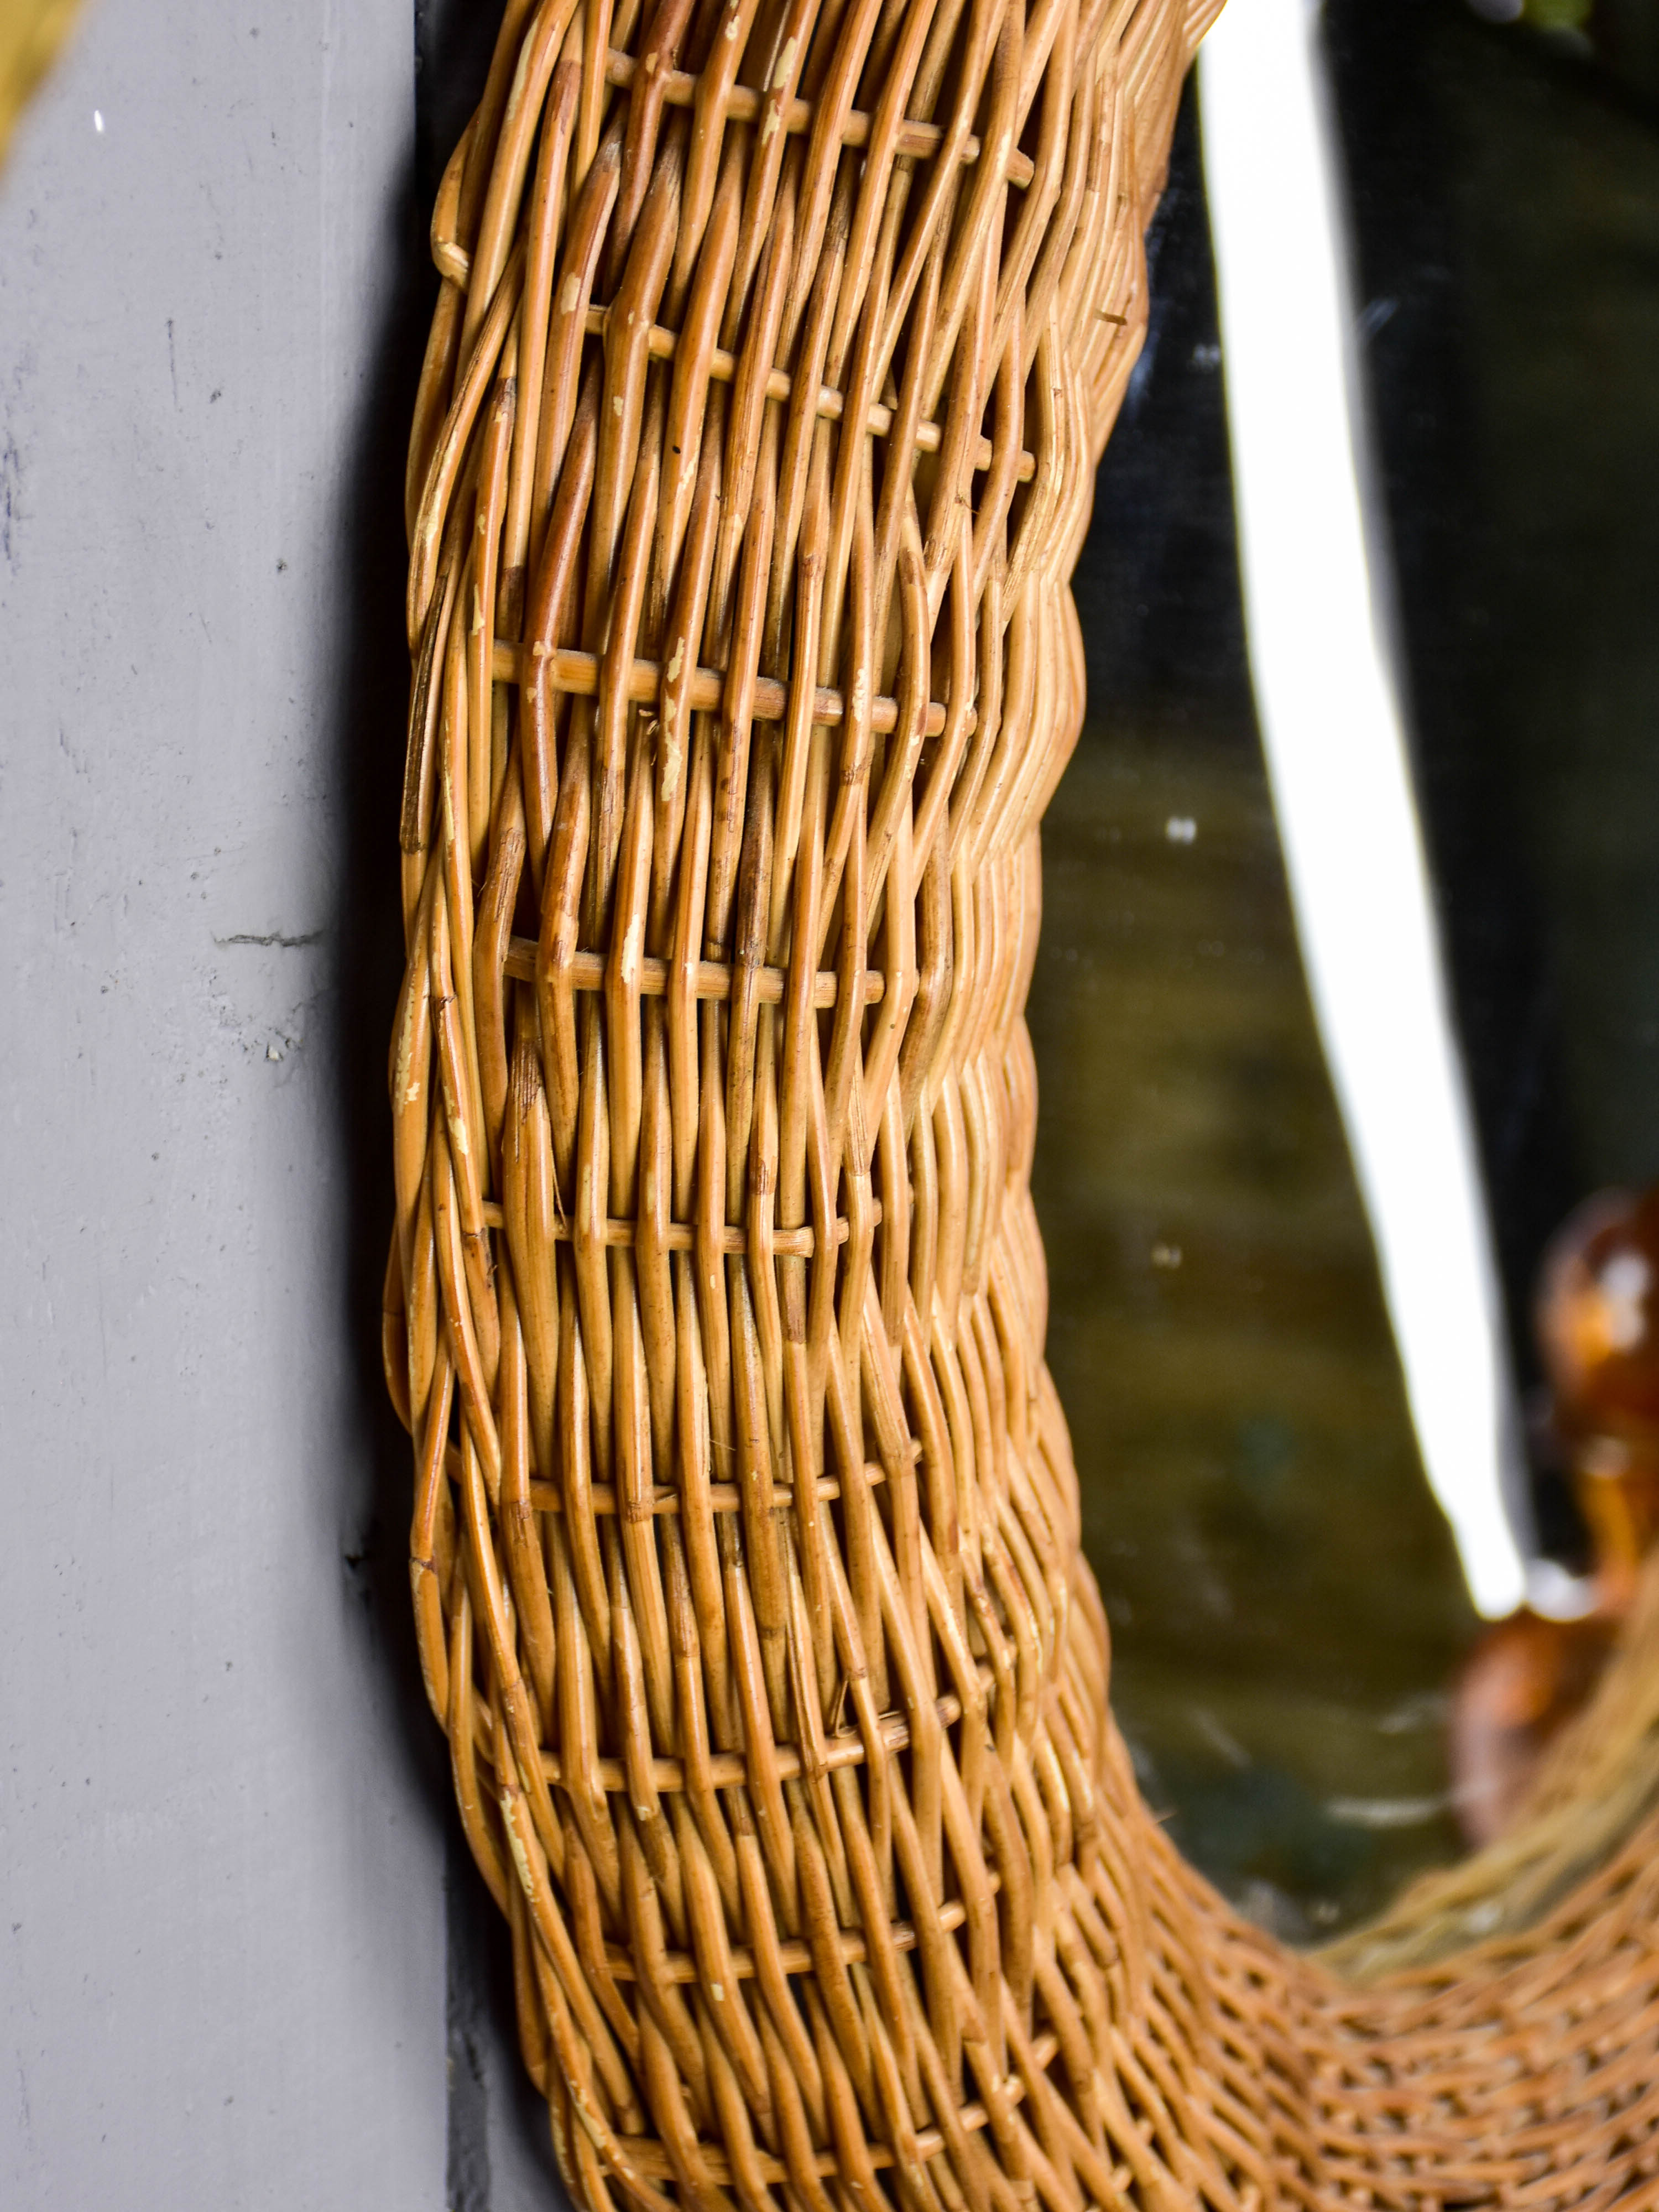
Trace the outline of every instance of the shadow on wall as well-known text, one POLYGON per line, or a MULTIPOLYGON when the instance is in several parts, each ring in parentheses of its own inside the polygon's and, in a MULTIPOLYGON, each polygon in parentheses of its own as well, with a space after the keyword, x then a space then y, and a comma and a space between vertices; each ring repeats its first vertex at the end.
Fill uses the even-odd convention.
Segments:
POLYGON ((409 1760, 446 1842, 448 2123, 445 2202, 449 2212, 501 2212, 562 2199, 544 2111, 517 2053, 509 1938, 473 1863, 456 1814, 444 1741, 428 1705, 415 1646, 407 1565, 412 1477, 409 1442, 386 1396, 379 1322, 393 1208, 386 1054, 403 964, 398 831, 409 681, 404 616, 406 565, 403 515, 407 434, 436 285, 426 241, 441 171, 483 88, 501 8, 451 0, 416 0, 413 18, 415 112, 409 171, 398 198, 402 216, 386 246, 398 258, 386 322, 373 339, 358 439, 342 473, 340 526, 349 545, 356 595, 349 660, 340 674, 339 744, 346 811, 340 898, 330 939, 343 950, 337 985, 339 1104, 349 1198, 346 1328, 362 1400, 362 1431, 372 1455, 366 1522, 342 1536, 345 1566, 362 1601, 376 1662, 384 1669, 409 1760))

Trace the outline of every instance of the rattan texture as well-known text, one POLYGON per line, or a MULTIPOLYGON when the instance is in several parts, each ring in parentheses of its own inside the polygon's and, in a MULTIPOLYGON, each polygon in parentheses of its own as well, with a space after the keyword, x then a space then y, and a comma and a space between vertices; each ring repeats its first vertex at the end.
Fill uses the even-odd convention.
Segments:
POLYGON ((1244 1924, 1183 1864, 1142 1805, 1109 1712, 1107 1629, 1079 1544, 1077 1480, 1044 1362, 1046 1275, 1028 1188, 1036 1098, 1024 1007, 1040 920, 1039 819, 1081 722, 1082 645, 1069 588, 1099 455, 1146 326, 1144 238, 1203 0, 509 0, 486 93, 443 178, 432 234, 441 289, 420 384, 407 482, 411 703, 401 829, 407 969, 391 1052, 397 1215, 385 1303, 387 1378, 415 1444, 410 1575, 422 1662, 473 1853, 512 1929, 521 2043, 579 2203, 759 2212, 1082 2212, 1082 2207, 1595 2206, 1659 2197, 1659 1873, 1647 1816, 1656 1700, 1635 1660, 1617 1675, 1532 1839, 1432 1885, 1333 1966, 1294 1958, 1244 1924))

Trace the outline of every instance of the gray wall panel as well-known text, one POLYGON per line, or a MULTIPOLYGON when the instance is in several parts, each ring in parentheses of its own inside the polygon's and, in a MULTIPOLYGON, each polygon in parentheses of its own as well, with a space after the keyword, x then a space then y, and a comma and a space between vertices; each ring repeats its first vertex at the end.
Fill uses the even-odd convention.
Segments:
MULTIPOLYGON (((5 1506, 0 1589, 0 2203, 18 2207, 439 2206, 446 2172, 445 1835, 429 1735, 414 1714, 398 1607, 400 1498, 347 1310, 373 1273, 356 1230, 379 1133, 369 1107, 380 1006, 355 970, 352 813, 368 814, 351 721, 380 679, 351 628, 364 602, 363 453, 376 450, 408 276, 414 53, 409 0, 284 0, 281 8, 197 0, 96 0, 0 174, 0 1416, 5 1506)), ((404 676, 392 659, 382 722, 396 723, 404 676)))

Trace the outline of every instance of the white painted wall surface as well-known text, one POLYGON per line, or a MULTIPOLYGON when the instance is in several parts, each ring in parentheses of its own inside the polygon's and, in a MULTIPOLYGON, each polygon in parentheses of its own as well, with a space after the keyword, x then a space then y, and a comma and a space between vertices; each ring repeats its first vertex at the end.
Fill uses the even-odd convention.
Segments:
POLYGON ((545 2155, 502 2039, 501 1993, 446 1969, 446 1864, 456 1865, 441 1747, 419 1705, 405 1625, 407 1477, 372 1368, 378 1261, 356 1223, 383 1220, 384 1135, 375 1097, 389 948, 375 927, 395 860, 396 748, 405 681, 396 632, 397 556, 397 467, 419 343, 412 0, 94 0, 0 173, 0 2204, 85 2212, 514 2206, 549 2200, 545 2155), (489 2127, 459 2161, 447 2119, 447 2014, 451 2050, 477 2049, 489 2127))

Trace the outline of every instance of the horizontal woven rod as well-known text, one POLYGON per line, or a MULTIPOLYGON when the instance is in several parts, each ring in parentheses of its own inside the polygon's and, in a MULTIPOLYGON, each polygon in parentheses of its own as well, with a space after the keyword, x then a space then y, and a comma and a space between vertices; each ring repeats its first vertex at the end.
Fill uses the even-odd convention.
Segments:
MULTIPOLYGON (((677 349, 679 335, 663 325, 653 325, 647 335, 647 353, 653 359, 672 360, 677 349)), ((735 380, 737 356, 717 347, 711 353, 708 373, 712 381, 726 385, 735 380)), ((822 419, 835 421, 844 419, 845 395, 833 386, 821 386, 817 410, 822 419)), ((872 434, 884 437, 890 434, 896 410, 880 402, 872 404, 866 414, 866 427, 872 434)), ((774 368, 767 380, 766 398, 787 404, 793 394, 793 380, 787 371, 774 368)), ((939 422, 928 421, 917 424, 915 447, 924 453, 938 452, 944 436, 939 422)), ((611 310, 601 305, 589 305, 586 323, 587 334, 603 338, 607 332, 611 310)), ((994 455, 991 441, 982 435, 976 441, 973 463, 976 472, 989 469, 994 455)), ((1030 482, 1036 475, 1036 459, 1030 450, 1022 448, 1016 467, 1016 481, 1030 482)))
MULTIPOLYGON (((811 1226, 793 1229, 775 1227, 769 1240, 775 1256, 811 1259, 817 1249, 815 1232, 811 1226)), ((612 1217, 606 1219, 601 1241, 606 1249, 632 1249, 640 1243, 638 1224, 632 1219, 612 1217)), ((662 1248, 673 1252, 696 1249, 699 1235, 693 1224, 670 1222, 662 1234, 662 1248)), ((727 1255, 740 1255, 749 1251, 750 1232, 741 1224, 726 1224, 719 1233, 720 1249, 727 1255)), ((486 1200, 481 1208, 485 1227, 500 1230, 505 1224, 500 1203, 486 1200)), ((568 1216, 556 1218, 552 1234, 556 1243, 574 1242, 574 1230, 568 1216)), ((837 1247, 848 1240, 848 1228, 845 1218, 837 1218, 834 1241, 837 1247)), ((873 1200, 870 1212, 872 1224, 881 1220, 881 1201, 873 1200)))
MULTIPOLYGON (((564 1513, 566 1503, 558 1485, 534 1479, 529 1485, 529 1502, 532 1511, 564 1513)), ((736 1484, 713 1483, 708 1487, 708 1504, 713 1513, 737 1513, 746 1502, 736 1484)), ((654 1485, 648 1517, 678 1515, 682 1502, 679 1492, 669 1486, 654 1485)), ((617 1515, 618 1504, 615 1485, 597 1482, 590 1486, 590 1504, 594 1516, 604 1517, 617 1515)), ((799 1502, 793 1485, 774 1484, 769 1504, 774 1511, 788 1510, 799 1502)), ((813 1486, 820 1500, 832 1501, 840 1498, 842 1487, 837 1477, 822 1477, 813 1486)), ((459 1450, 453 1443, 447 1448, 446 1468, 451 1483, 459 1489, 463 1477, 459 1450)), ((885 1483, 885 1469, 877 1463, 866 1463, 863 1474, 871 1487, 885 1483)), ((921 1455, 921 1444, 913 1438, 907 1456, 915 1463, 921 1455)), ((614 1785, 618 1790, 625 1785, 619 1780, 614 1785)))
MULTIPOLYGON (((647 2138, 623 2137, 629 2159, 645 2179, 661 2181, 678 2179, 665 2148, 647 2138)), ((787 2164, 775 2155, 751 2144, 745 2154, 761 2179, 769 2185, 787 2186, 794 2179, 787 2164)), ((731 2161, 721 2146, 699 2140, 697 2149, 706 2164, 710 2179, 719 2185, 732 2186, 731 2161)), ((944 2135, 938 2127, 918 2129, 913 2138, 916 2159, 925 2162, 939 2154, 946 2146, 944 2135)), ((1031 2058, 1038 2072, 1046 2072, 1058 2054, 1059 2042, 1053 2031, 1044 2031, 1031 2039, 1031 2058)), ((966 2134, 982 2130, 988 2123, 984 2105, 975 2101, 960 2107, 957 2124, 966 2134)), ((871 2168, 885 2170, 896 2163, 896 2154, 890 2147, 873 2141, 866 2146, 871 2168)), ((813 2170, 822 2179, 842 2172, 840 2154, 826 2150, 814 2154, 813 2170)), ((1026 2085, 1017 2071, 1007 2076, 1002 2088, 1011 2105, 1023 2101, 1026 2085)), ((1120 2173, 1126 2203, 1133 2177, 1127 2165, 1115 2169, 1114 2180, 1120 2173)))
MULTIPOLYGON (((732 969, 726 963, 701 962, 696 968, 692 994, 699 1000, 726 1001, 731 997, 732 969)), ((608 955, 578 951, 569 966, 571 988, 580 992, 599 992, 606 988, 608 955)), ((537 945, 532 939, 516 936, 512 937, 503 969, 508 977, 528 983, 536 980, 537 945)), ((659 957, 646 955, 641 961, 639 988, 641 997, 661 997, 668 994, 673 963, 659 957)), ((757 973, 757 999, 762 1004, 781 1004, 785 995, 788 971, 781 968, 763 965, 757 973)), ((818 1009, 834 1007, 838 997, 838 977, 834 970, 819 970, 813 983, 812 1005, 818 1009)), ((878 970, 865 970, 864 992, 866 1006, 878 1004, 884 994, 884 976, 878 970)))
MULTIPOLYGON (((900 125, 894 143, 898 154, 927 159, 936 153, 947 136, 943 125, 906 120, 900 125)), ((759 117, 764 95, 747 86, 733 82, 717 111, 724 122, 750 122, 759 117)), ((693 106, 700 80, 696 74, 672 70, 663 75, 664 98, 669 106, 693 106)), ((801 135, 811 130, 816 111, 813 102, 797 97, 786 103, 780 112, 785 135, 801 135)), ((638 67, 635 57, 609 48, 605 78, 611 86, 626 90, 631 86, 638 67)), ((840 142, 843 147, 858 148, 869 143, 872 119, 866 112, 852 110, 842 123, 840 142)), ((1022 190, 1029 185, 1036 171, 1031 159, 1016 149, 1010 152, 1003 173, 1009 183, 1022 190)), ((970 134, 963 142, 961 158, 964 165, 975 164, 982 149, 979 137, 970 134)))
MULTIPOLYGON (((545 663, 553 690, 587 698, 598 695, 599 663, 596 656, 574 648, 558 648, 545 653, 497 640, 494 647, 491 672, 494 681, 523 684, 532 653, 545 663)), ((721 707, 727 678, 719 671, 701 666, 691 673, 687 687, 687 702, 693 710, 711 711, 721 707)), ((787 713, 789 689, 781 680, 758 677, 754 680, 752 713, 757 721, 783 721, 787 713)), ((629 699, 643 705, 659 696, 663 673, 658 662, 635 658, 629 678, 629 699)), ((840 690, 821 686, 814 690, 813 722, 832 726, 844 720, 845 702, 840 690)), ((898 725, 898 703, 884 694, 871 703, 870 727, 878 733, 890 733, 898 725)), ((927 708, 923 734, 937 736, 945 726, 946 708, 936 701, 927 708)), ((966 732, 971 736, 977 726, 976 710, 969 707, 965 717, 966 732)))
MULTIPOLYGON (((529 1502, 532 1511, 564 1513, 566 1502, 557 1484, 534 1479, 529 1485, 529 1502)), ((734 1513, 742 1510, 745 1500, 736 1484, 714 1483, 708 1486, 708 1503, 712 1513, 734 1513)), ((678 1516, 681 1509, 681 1493, 671 1486, 653 1485, 649 1516, 678 1516)), ((597 1516, 613 1516, 619 1510, 615 1486, 605 1482, 590 1485, 590 1508, 597 1516)), ((773 1484, 770 1502, 771 1510, 780 1511, 792 1509, 799 1501, 793 1485, 773 1484)), ((833 1501, 842 1495, 842 1486, 838 1477, 820 1477, 813 1486, 820 1500, 833 1501)), ((446 1466, 450 1482, 459 1489, 463 1478, 458 1447, 447 1446, 446 1466)), ((865 1464, 865 1480, 872 1488, 885 1482, 885 1468, 875 1463, 865 1464)), ((906 1455, 913 1464, 920 1460, 922 1448, 919 1441, 912 1438, 906 1455)))
MULTIPOLYGON (((557 1485, 536 1480, 530 1484, 530 1504, 534 1511, 564 1512, 564 1498, 557 1485)), ((708 1503, 712 1512, 738 1512, 745 1502, 738 1485, 716 1483, 709 1485, 708 1503)), ((648 1516, 677 1516, 681 1509, 681 1493, 672 1486, 653 1486, 648 1516)), ((615 1486, 594 1483, 590 1491, 592 1510, 598 1516, 613 1515, 618 1510, 615 1486)), ((774 1484, 769 1504, 774 1511, 791 1509, 799 1502, 793 1485, 774 1484)), ((819 1499, 834 1500, 842 1494, 837 1477, 820 1477, 813 1486, 819 1499)), ((865 1465, 866 1480, 872 1487, 885 1481, 884 1469, 875 1464, 865 1465)), ((451 1480, 459 1483, 459 1461, 450 1462, 451 1480)), ((921 1446, 913 1442, 910 1453, 913 1462, 920 1455, 921 1446)))
MULTIPOLYGON (((785 1974, 813 1972, 813 1963, 808 1944, 797 1939, 784 1939, 778 1943, 779 1966, 785 1974)), ((700 1979, 696 1960, 683 1952, 668 1951, 663 1961, 663 1978, 672 1984, 685 1984, 700 1979)), ((857 1930, 837 1930, 837 1947, 846 1965, 862 1963, 867 1956, 867 1939, 857 1930)), ((630 1958, 617 1944, 605 1945, 606 1966, 617 1981, 635 1979, 635 1968, 630 1958)), ((952 1933, 963 1923, 967 1913, 960 1899, 943 1902, 938 1908, 939 1924, 943 1933, 952 1933)), ((890 1923, 890 1938, 896 1950, 914 1950, 917 1938, 913 1923, 902 1920, 890 1923)), ((752 1952, 742 1946, 733 1946, 730 1953, 735 1980, 754 1978, 755 1968, 752 1952)), ((988 1887, 994 1894, 1001 1887, 997 1869, 988 1869, 988 1887)))
MULTIPOLYGON (((842 1730, 825 1738, 824 1771, 861 1764, 866 1750, 860 1731, 842 1730)), ((744 1754, 719 1753, 709 1754, 711 1785, 718 1789, 745 1786, 752 1778, 750 1763, 744 1754)), ((597 1778, 608 1794, 625 1795, 629 1788, 623 1760, 600 1757, 583 1779, 597 1778)), ((653 1781, 659 1794, 680 1792, 684 1787, 683 1761, 659 1755, 650 1761, 653 1781)), ((884 1715, 880 1723, 881 1737, 890 1753, 908 1749, 911 1736, 908 1719, 900 1713, 884 1715)), ((798 1747, 778 1743, 774 1748, 779 1780, 795 1779, 805 1769, 798 1747)), ((939 1699, 935 1705, 940 1727, 948 1728, 961 1718, 961 1701, 952 1692, 939 1699)), ((563 1770, 558 1753, 543 1751, 541 1766, 550 1786, 562 1784, 563 1770)), ((988 1690, 994 1680, 988 1663, 981 1661, 978 1669, 982 1686, 988 1690)))
MULTIPOLYGON (((444 240, 434 245, 433 257, 437 270, 465 291, 470 280, 471 256, 459 246, 444 240)), ((652 324, 647 337, 647 353, 650 359, 670 362, 676 356, 680 334, 663 325, 652 324)), ((707 374, 712 383, 729 385, 736 380, 738 357, 721 347, 710 351, 707 374)), ((845 395, 831 386, 821 386, 816 413, 823 420, 840 421, 844 417, 845 395)), ((866 423, 869 434, 884 438, 890 434, 896 410, 884 403, 872 402, 866 411, 866 423)), ((793 395, 793 380, 788 372, 776 368, 769 374, 765 391, 768 400, 787 404, 793 395)), ((611 310, 603 304, 590 303, 584 316, 586 334, 603 340, 608 333, 611 310)), ((918 452, 938 453, 943 442, 942 426, 932 420, 919 422, 914 437, 918 452)), ((973 467, 976 473, 988 470, 994 457, 991 439, 981 434, 975 442, 973 467)), ((1029 483, 1036 477, 1036 457, 1029 449, 1022 448, 1015 469, 1016 482, 1029 483)), ((1123 324, 1125 316, 1098 310, 1103 319, 1123 324)))

